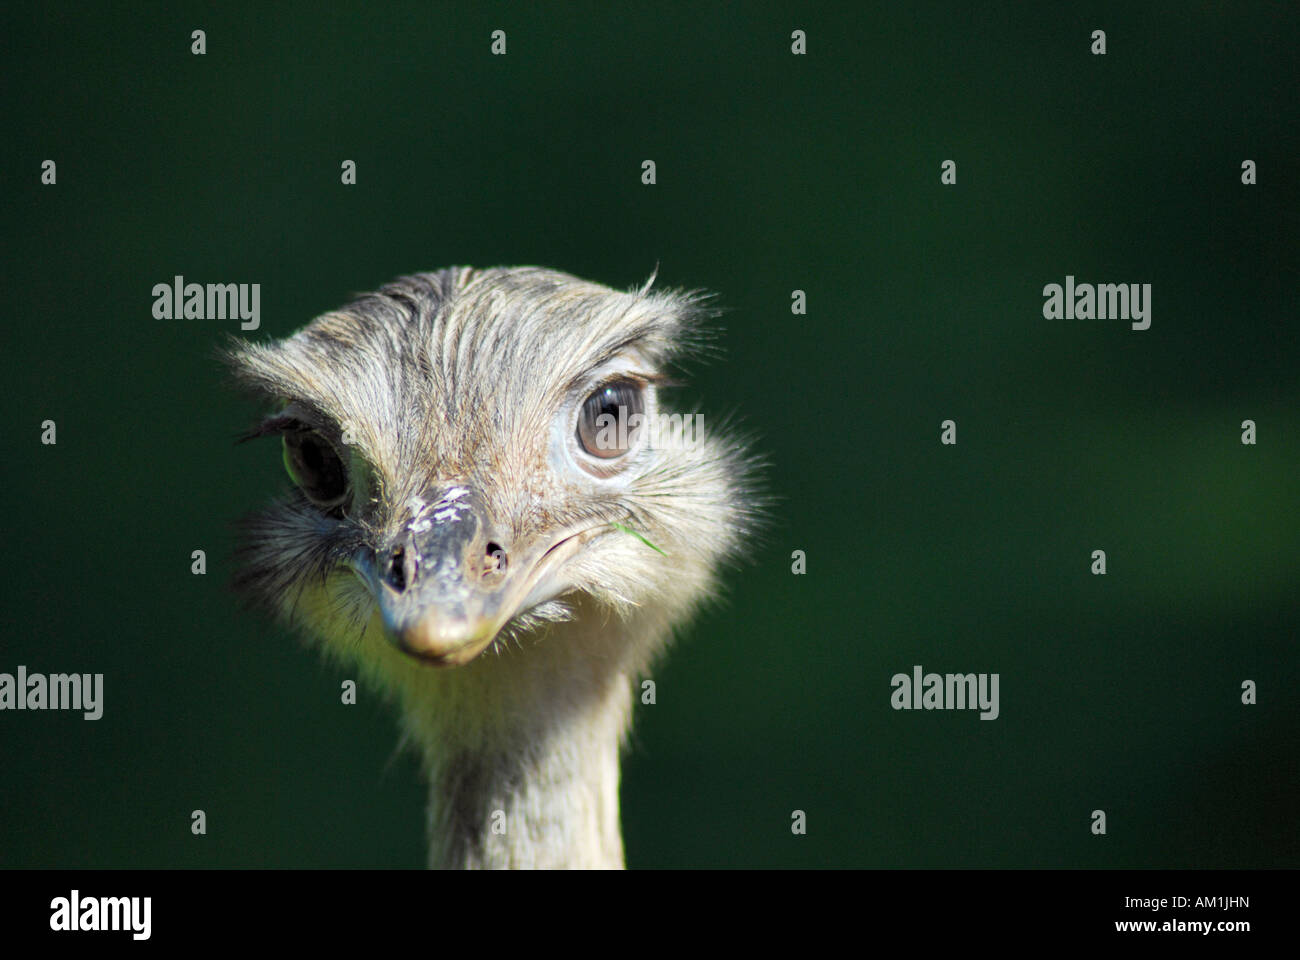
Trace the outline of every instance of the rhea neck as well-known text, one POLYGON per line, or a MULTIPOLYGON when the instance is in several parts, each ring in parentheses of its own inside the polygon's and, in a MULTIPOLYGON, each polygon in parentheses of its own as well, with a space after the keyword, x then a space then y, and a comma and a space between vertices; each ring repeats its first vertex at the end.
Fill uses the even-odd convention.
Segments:
POLYGON ((633 642, 627 625, 591 614, 485 653, 466 666, 442 669, 413 664, 401 685, 404 723, 421 748, 429 785, 429 866, 437 868, 623 868, 624 862, 619 817, 619 754, 630 719, 633 642))

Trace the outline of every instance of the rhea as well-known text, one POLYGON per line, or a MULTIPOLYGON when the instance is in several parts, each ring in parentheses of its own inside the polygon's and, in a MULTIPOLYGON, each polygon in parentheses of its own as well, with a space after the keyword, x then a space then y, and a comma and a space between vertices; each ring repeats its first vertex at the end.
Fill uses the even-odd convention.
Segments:
POLYGON ((644 286, 624 293, 556 271, 531 268, 455 269, 404 277, 317 319, 284 341, 234 343, 227 354, 237 378, 275 406, 250 435, 279 437, 291 492, 246 520, 237 583, 391 697, 428 776, 429 865, 477 868, 622 867, 624 858, 619 809, 620 754, 632 716, 634 686, 693 612, 717 595, 719 570, 743 545, 756 515, 746 446, 727 428, 679 432, 648 429, 669 414, 665 389, 679 354, 700 344, 700 321, 710 314, 698 295, 644 286))

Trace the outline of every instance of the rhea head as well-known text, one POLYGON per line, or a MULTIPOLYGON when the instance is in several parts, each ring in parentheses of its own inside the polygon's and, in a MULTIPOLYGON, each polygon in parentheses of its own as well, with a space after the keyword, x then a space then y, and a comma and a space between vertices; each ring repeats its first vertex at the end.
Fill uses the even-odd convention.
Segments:
POLYGON ((300 626, 336 658, 359 669, 399 704, 406 734, 421 749, 430 783, 430 863, 439 866, 622 866, 623 854, 618 819, 618 752, 631 717, 631 687, 678 625, 717 591, 717 569, 739 551, 757 513, 744 446, 724 423, 678 430, 662 394, 675 360, 702 347, 698 323, 706 314, 698 297, 645 287, 626 293, 539 268, 453 269, 403 278, 321 317, 284 341, 232 346, 229 357, 238 379, 270 401, 273 411, 251 434, 278 438, 292 489, 247 522, 238 581, 250 595, 300 626))
POLYGON ((540 640, 543 625, 572 619, 583 600, 627 622, 648 613, 647 656, 666 630, 711 592, 715 568, 737 545, 749 521, 741 447, 716 431, 685 428, 662 407, 659 394, 674 356, 699 341, 692 335, 703 312, 697 297, 646 289, 626 294, 542 268, 475 270, 460 268, 403 278, 318 319, 286 341, 236 346, 232 355, 237 376, 276 404, 253 434, 279 436, 293 491, 248 523, 241 584, 343 653, 365 655, 367 635, 381 636, 409 658, 411 666, 464 666, 488 649, 540 640))

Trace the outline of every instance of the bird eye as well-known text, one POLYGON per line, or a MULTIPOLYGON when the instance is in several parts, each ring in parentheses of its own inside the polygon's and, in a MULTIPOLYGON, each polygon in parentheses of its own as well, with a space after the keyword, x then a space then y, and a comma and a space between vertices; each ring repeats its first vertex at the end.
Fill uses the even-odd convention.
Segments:
POLYGON ((624 455, 634 446, 644 420, 644 399, 641 386, 633 381, 623 380, 609 383, 592 393, 585 401, 579 415, 577 438, 586 453, 602 459, 610 459, 624 455))
POLYGON ((341 506, 348 492, 347 474, 343 462, 331 443, 318 433, 306 429, 288 431, 283 434, 283 456, 285 467, 291 478, 313 504, 328 511, 341 506))

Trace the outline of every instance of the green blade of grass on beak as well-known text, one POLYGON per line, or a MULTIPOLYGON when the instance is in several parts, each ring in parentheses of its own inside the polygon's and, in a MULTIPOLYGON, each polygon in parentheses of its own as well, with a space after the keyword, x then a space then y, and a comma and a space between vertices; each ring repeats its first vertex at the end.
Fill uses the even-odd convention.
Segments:
POLYGON ((617 529, 633 536, 652 549, 666 557, 667 555, 664 551, 652 543, 640 533, 619 522, 612 522, 611 525, 617 529))

